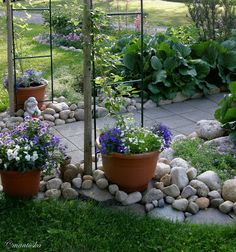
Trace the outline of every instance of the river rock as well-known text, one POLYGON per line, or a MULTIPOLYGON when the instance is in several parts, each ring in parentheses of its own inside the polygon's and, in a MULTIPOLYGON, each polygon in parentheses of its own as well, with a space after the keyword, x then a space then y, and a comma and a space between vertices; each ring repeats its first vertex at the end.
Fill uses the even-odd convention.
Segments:
POLYGON ((82 185, 82 181, 81 177, 77 177, 73 179, 72 182, 73 186, 78 189, 80 189, 82 185))
POLYGON ((90 175, 84 175, 83 178, 83 180, 93 180, 93 177, 90 175))
POLYGON ((53 189, 59 189, 62 183, 61 179, 57 178, 52 178, 54 179, 49 180, 46 185, 46 186, 48 190, 53 189))
POLYGON ((142 201, 144 203, 150 203, 155 200, 161 200, 159 199, 163 198, 163 192, 161 190, 154 188, 153 188, 150 190, 143 196, 142 201))
MULTIPOLYGON (((39 190, 41 192, 45 192, 46 190, 46 184, 48 184, 44 181, 40 181, 39 190)), ((0 186, 1 188, 1 184, 0 186)))
POLYGON ((151 203, 147 203, 146 202, 145 207, 146 212, 149 212, 154 209, 154 205, 151 203))
POLYGON ((209 206, 210 202, 208 198, 204 197, 202 197, 198 198, 195 202, 199 207, 201 209, 205 209, 209 206))
POLYGON ((69 117, 71 111, 68 109, 69 110, 64 110, 59 113, 60 117, 60 119, 65 120, 67 120, 69 117))
POLYGON ((46 108, 43 112, 42 110, 42 114, 48 114, 53 115, 57 112, 53 109, 48 107, 49 108, 46 108))
POLYGON ((108 189, 111 194, 114 195, 115 195, 118 190, 119 192, 119 188, 116 184, 113 184, 109 185, 108 189))
POLYGON ((223 202, 221 205, 220 203, 219 209, 220 211, 227 214, 228 213, 232 211, 233 209, 234 203, 230 201, 227 201, 223 202))
POLYGON ((73 111, 75 111, 77 109, 77 105, 75 104, 71 104, 70 106, 70 110, 73 111))
POLYGON ((155 185, 156 190, 157 189, 161 189, 161 191, 164 187, 164 183, 162 182, 156 182, 155 185))
POLYGON ((197 179, 201 181, 207 185, 210 190, 217 190, 221 188, 221 182, 219 176, 213 171, 207 171, 203 173, 198 176, 197 179))
POLYGON ((205 139, 209 140, 217 138, 222 136, 225 134, 225 130, 221 127, 221 125, 218 121, 214 120, 201 120, 197 122, 195 131, 196 131, 199 137, 205 139))
POLYGON ((130 193, 127 198, 123 201, 122 202, 123 205, 129 205, 134 204, 140 201, 141 201, 142 197, 142 194, 139 192, 132 192, 134 193, 130 193))
POLYGON ((161 152, 159 157, 162 158, 164 158, 170 161, 174 159, 174 150, 172 148, 168 148, 166 149, 161 152))
POLYGON ((179 141, 187 139, 187 136, 182 134, 181 134, 174 136, 172 140, 173 143, 179 141))
POLYGON ((235 215, 236 213, 236 203, 234 203, 233 207, 233 211, 235 215))
POLYGON ((54 122, 55 120, 54 116, 50 114, 44 114, 43 117, 45 120, 54 122))
POLYGON ((56 199, 60 198, 61 195, 61 191, 57 189, 50 189, 45 192, 45 197, 48 198, 52 199, 56 199))
POLYGON ((206 184, 198 180, 192 180, 191 182, 190 180, 190 185, 197 190, 197 192, 198 196, 202 197, 206 197, 208 195, 209 191, 209 189, 206 184))
POLYGON ((180 191, 177 185, 173 184, 171 185, 166 187, 162 189, 163 193, 167 195, 168 196, 170 196, 174 198, 180 195, 180 191))
POLYGON ((182 192, 181 195, 182 198, 188 198, 196 194, 197 190, 191 186, 190 185, 186 185, 188 186, 184 187, 182 192))
POLYGON ((105 178, 101 178, 97 180, 96 183, 98 187, 98 188, 102 189, 106 189, 107 188, 109 184, 107 179, 105 178))
POLYGON ((171 180, 172 184, 176 184, 181 191, 184 187, 188 185, 189 181, 186 173, 186 169, 182 167, 173 167, 171 170, 171 180))
POLYGON ((211 190, 208 194, 208 196, 210 199, 214 199, 221 198, 221 196, 219 192, 215 190, 212 191, 211 190))
POLYGON ((193 202, 189 202, 187 209, 187 211, 191 213, 191 214, 195 214, 199 211, 199 207, 197 203, 193 202))
POLYGON ((126 192, 122 191, 117 191, 115 195, 115 199, 120 202, 124 202, 128 197, 128 194, 126 192))
POLYGON ((170 196, 166 196, 165 198, 165 202, 169 204, 172 204, 173 203, 175 199, 174 198, 170 196))
POLYGON ((93 173, 93 177, 96 182, 98 180, 105 177, 104 172, 101 170, 95 170, 93 173))
POLYGON ((169 174, 164 175, 162 178, 161 176, 160 182, 162 182, 164 186, 169 186, 171 183, 171 175, 169 174))
POLYGON ((149 100, 145 102, 143 106, 144 109, 149 109, 158 107, 157 106, 157 104, 151 100, 149 100))
POLYGON ((186 211, 186 210, 188 206, 188 200, 186 199, 178 199, 174 201, 172 205, 173 208, 179 211, 186 211))
POLYGON ((76 199, 78 196, 78 192, 74 189, 72 188, 68 188, 64 190, 63 189, 62 194, 64 198, 69 200, 76 199))
POLYGON ((160 163, 164 163, 165 164, 170 165, 170 161, 168 159, 164 158, 159 158, 158 162, 160 163))
POLYGON ((74 116, 77 121, 84 121, 84 109, 76 109, 74 113, 74 116))
POLYGON ((186 171, 189 181, 190 181, 196 178, 197 176, 197 169, 193 168, 195 167, 190 167, 187 171, 187 173, 186 171))
POLYGON ((222 195, 225 201, 230 200, 228 201, 236 202, 236 179, 231 179, 226 181, 225 181, 222 188, 222 195))
POLYGON ((60 119, 56 119, 55 121, 55 125, 64 125, 66 123, 65 120, 60 119))
POLYGON ((106 108, 102 107, 97 107, 96 110, 96 114, 97 118, 106 117, 104 116, 108 115, 109 112, 106 108))
POLYGON ((189 167, 188 162, 181 158, 174 158, 171 162, 171 164, 170 162, 171 167, 180 167, 185 168, 186 172, 189 167))
POLYGON ((91 180, 84 180, 82 183, 82 189, 87 190, 91 189, 93 185, 93 181, 91 180))
POLYGON ((155 172, 155 176, 154 178, 159 180, 159 179, 170 172, 170 166, 166 164, 162 163, 157 163, 157 164, 155 172))
POLYGON ((69 108, 69 106, 64 102, 60 102, 62 103, 50 103, 48 106, 48 108, 51 108, 55 110, 56 113, 57 111, 57 113, 62 111, 63 110, 68 110, 69 108))
POLYGON ((217 208, 225 201, 221 198, 215 198, 217 199, 212 199, 210 203, 211 207, 216 208, 217 208))
POLYGON ((66 189, 71 188, 71 184, 68 182, 64 182, 63 184, 62 182, 61 189, 62 191, 66 189))

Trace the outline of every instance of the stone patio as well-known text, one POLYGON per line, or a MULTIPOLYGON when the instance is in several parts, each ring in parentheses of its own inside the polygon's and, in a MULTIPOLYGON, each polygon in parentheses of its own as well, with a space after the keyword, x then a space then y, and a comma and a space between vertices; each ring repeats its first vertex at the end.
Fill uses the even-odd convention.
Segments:
MULTIPOLYGON (((225 93, 219 93, 202 98, 189 100, 184 102, 177 103, 173 103, 168 105, 164 105, 156 108, 148 109, 144 109, 144 126, 152 126, 156 122, 161 122, 168 126, 171 130, 174 135, 182 134, 187 135, 193 132, 197 121, 205 119, 214 119, 214 113, 218 105, 218 103, 223 97, 225 93)), ((73 123, 64 125, 56 126, 54 128, 55 134, 59 135, 62 139, 62 142, 68 146, 67 154, 71 156, 73 162, 80 162, 83 158, 83 131, 84 125, 83 121, 73 123)), ((97 119, 97 128, 98 130, 105 126, 105 125, 114 123, 114 119, 108 117, 97 119)), ((137 112, 132 114, 137 123, 141 121, 141 112, 137 112)))

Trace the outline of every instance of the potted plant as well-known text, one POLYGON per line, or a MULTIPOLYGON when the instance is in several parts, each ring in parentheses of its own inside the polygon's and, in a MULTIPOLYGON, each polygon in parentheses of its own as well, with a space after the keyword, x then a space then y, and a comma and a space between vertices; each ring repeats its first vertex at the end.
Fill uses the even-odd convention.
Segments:
MULTIPOLYGON (((24 108, 24 102, 30 97, 35 97, 36 99, 39 103, 39 108, 41 108, 45 99, 45 95, 46 89, 48 82, 44 79, 42 77, 42 72, 30 69, 25 71, 22 75, 16 78, 16 109, 24 108)), ((8 86, 8 80, 7 75, 6 77, 3 84, 6 89, 8 86)))
POLYGON ((0 133, 0 173, 4 192, 9 196, 24 198, 30 198, 37 194, 39 189, 40 177, 41 172, 48 173, 58 166, 64 159, 64 148, 60 143, 59 138, 52 134, 49 129, 47 123, 43 122, 36 118, 26 118, 24 123, 21 124, 11 131, 0 133))
POLYGON ((102 157, 103 167, 105 174, 109 181, 118 185, 123 190, 127 192, 141 191, 145 190, 149 182, 153 177, 159 155, 162 149, 169 146, 171 139, 171 132, 163 125, 155 125, 152 129, 142 128, 123 121, 118 121, 115 127, 108 128, 102 131, 98 140, 97 141, 102 157))
POLYGON ((105 81, 100 78, 96 82, 101 87, 101 93, 106 95, 104 103, 112 116, 116 118, 116 125, 102 130, 100 136, 97 140, 97 145, 102 155, 103 169, 109 181, 118 185, 123 190, 127 192, 140 191, 145 190, 150 180, 154 175, 156 165, 160 152, 164 148, 169 147, 171 140, 171 133, 168 128, 161 124, 156 124, 150 129, 148 129, 136 126, 132 119, 126 118, 119 113, 122 105, 125 103, 125 97, 134 95, 138 92, 130 86, 124 85, 107 85, 105 81))

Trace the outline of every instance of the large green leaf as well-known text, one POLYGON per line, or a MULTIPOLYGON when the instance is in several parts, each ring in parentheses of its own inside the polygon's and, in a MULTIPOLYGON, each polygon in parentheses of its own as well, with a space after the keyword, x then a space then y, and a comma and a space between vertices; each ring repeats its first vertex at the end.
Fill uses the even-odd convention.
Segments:
POLYGON ((152 56, 151 61, 151 65, 154 70, 160 71, 162 68, 162 64, 160 60, 157 56, 152 56))
POLYGON ((178 61, 176 57, 168 57, 164 62, 164 66, 165 70, 169 73, 172 73, 174 69, 176 69, 179 65, 180 67, 180 64, 179 59, 178 61))
POLYGON ((130 70, 134 70, 136 65, 136 56, 131 54, 125 54, 123 60, 124 65, 130 70))
POLYGON ((155 71, 153 74, 153 83, 155 84, 160 82, 164 82, 167 77, 166 72, 165 70, 160 70, 162 71, 155 71))
POLYGON ((160 90, 159 90, 157 85, 153 84, 148 84, 148 88, 151 92, 152 94, 156 94, 160 93, 160 90))
POLYGON ((226 52, 222 54, 219 55, 219 64, 228 69, 231 71, 232 71, 236 70, 236 52, 232 52, 232 51, 230 52, 226 52))
POLYGON ((181 56, 185 58, 185 57, 189 56, 191 52, 191 48, 181 43, 175 43, 172 48, 177 52, 179 52, 181 56))
POLYGON ((222 123, 225 123, 231 121, 236 120, 236 108, 228 108, 227 112, 226 112, 224 117, 222 123))
POLYGON ((193 45, 192 44, 191 50, 192 48, 192 53, 195 57, 202 58, 206 49, 209 47, 210 43, 210 41, 206 41, 208 42, 203 42, 197 43, 193 45))
POLYGON ((171 48, 169 44, 165 42, 163 42, 159 44, 157 50, 158 48, 158 53, 161 57, 165 59, 165 58, 170 57, 175 55, 175 53, 171 48))
POLYGON ((190 75, 188 76, 194 77, 198 74, 197 73, 195 69, 196 68, 180 68, 179 71, 180 74, 185 76, 186 75, 190 75))
POLYGON ((231 51, 231 50, 235 50, 236 48, 236 42, 233 40, 225 40, 227 41, 223 41, 221 44, 221 46, 222 46, 227 49, 231 51))
POLYGON ((190 60, 189 63, 194 65, 197 73, 197 77, 198 79, 202 79, 207 78, 205 77, 209 74, 210 70, 210 65, 206 62, 200 59, 195 59, 197 60, 190 60))
POLYGON ((230 91, 233 95, 234 96, 236 97, 236 81, 232 82, 229 84, 229 89, 230 91))

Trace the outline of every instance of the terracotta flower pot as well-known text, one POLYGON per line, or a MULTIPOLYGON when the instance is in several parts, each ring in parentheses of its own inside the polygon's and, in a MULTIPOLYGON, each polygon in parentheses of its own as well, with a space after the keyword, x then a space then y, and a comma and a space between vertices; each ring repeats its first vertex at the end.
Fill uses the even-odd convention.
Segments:
POLYGON ((38 193, 39 189, 40 179, 40 170, 34 170, 32 171, 23 172, 11 171, 0 171, 3 188, 3 190, 7 195, 11 197, 24 198, 30 198, 34 196, 38 193))
POLYGON ((103 168, 104 172, 109 181, 118 185, 120 189, 126 191, 126 192, 143 191, 147 188, 148 182, 152 179, 154 175, 157 162, 159 156, 159 152, 159 151, 141 154, 132 154, 130 155, 115 153, 108 155, 102 155, 103 168))
POLYGON ((33 87, 22 87, 17 89, 16 92, 16 110, 23 109, 24 109, 24 102, 30 97, 35 97, 38 102, 38 106, 40 110, 43 105, 43 101, 45 100, 45 95, 46 91, 47 83, 42 83, 42 85, 33 87))

